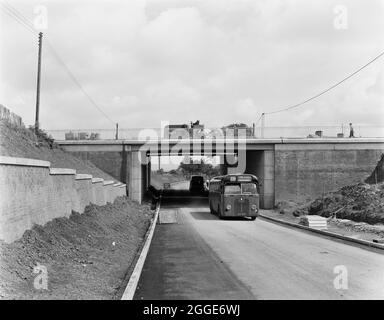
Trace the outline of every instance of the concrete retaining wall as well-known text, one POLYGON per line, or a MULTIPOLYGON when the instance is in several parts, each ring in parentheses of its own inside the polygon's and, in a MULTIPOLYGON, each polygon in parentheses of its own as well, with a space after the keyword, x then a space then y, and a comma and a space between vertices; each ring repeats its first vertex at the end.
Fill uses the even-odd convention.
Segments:
POLYGON ((311 145, 304 149, 302 145, 300 150, 296 145, 276 145, 275 156, 275 198, 276 203, 283 200, 304 201, 308 200, 314 197, 318 197, 327 192, 335 190, 343 186, 357 183, 363 181, 370 175, 381 156, 383 150, 374 145, 366 144, 364 148, 358 149, 354 146, 334 146, 320 145, 315 148, 311 145))
POLYGON ((5 157, 0 157, 0 239, 9 243, 21 237, 24 232, 35 224, 43 225, 54 218, 71 216, 72 210, 82 213, 87 205, 91 203, 102 205, 114 201, 117 196, 126 195, 126 185, 93 177, 85 174, 76 174, 75 170, 63 168, 50 168, 50 162, 32 159, 5 157))
POLYGON ((77 174, 75 177, 76 182, 75 185, 74 194, 72 204, 73 211, 79 212, 83 212, 86 206, 93 200, 92 179, 92 175, 81 174, 77 174))

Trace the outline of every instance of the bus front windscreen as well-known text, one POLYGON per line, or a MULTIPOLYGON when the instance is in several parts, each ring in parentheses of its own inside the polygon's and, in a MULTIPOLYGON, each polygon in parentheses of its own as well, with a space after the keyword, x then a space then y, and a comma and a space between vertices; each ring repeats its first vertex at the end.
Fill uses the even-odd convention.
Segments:
POLYGON ((241 188, 239 184, 235 184, 233 185, 225 185, 224 190, 224 194, 241 194, 241 188))
POLYGON ((242 191, 242 194, 257 194, 257 188, 256 184, 252 183, 243 183, 241 187, 242 191))

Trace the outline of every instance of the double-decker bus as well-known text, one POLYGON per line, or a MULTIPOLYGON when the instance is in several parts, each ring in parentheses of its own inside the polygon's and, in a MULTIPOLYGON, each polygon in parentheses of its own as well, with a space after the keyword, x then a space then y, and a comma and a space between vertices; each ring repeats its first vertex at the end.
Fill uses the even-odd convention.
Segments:
POLYGON ((220 176, 212 178, 209 183, 209 204, 211 213, 216 215, 220 218, 225 217, 248 217, 252 220, 255 220, 258 215, 259 207, 259 183, 256 176, 249 174, 227 174, 229 175, 220 176))

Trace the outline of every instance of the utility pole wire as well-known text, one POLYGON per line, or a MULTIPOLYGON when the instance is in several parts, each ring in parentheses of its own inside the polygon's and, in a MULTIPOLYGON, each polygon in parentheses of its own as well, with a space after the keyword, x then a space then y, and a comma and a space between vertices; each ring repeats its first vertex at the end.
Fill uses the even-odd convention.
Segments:
POLYGON ((29 26, 33 28, 33 25, 31 21, 20 11, 19 11, 11 5, 8 1, 4 0, 1 0, 0 2, 1 2, 11 11, 15 14, 19 16, 29 24, 29 26))
POLYGON ((38 32, 22 18, 18 15, 10 8, 3 2, 0 2, 0 4, 3 9, 3 11, 17 22, 24 27, 30 32, 34 34, 38 34, 38 32))
POLYGON ((63 67, 66 71, 69 76, 82 92, 88 99, 93 106, 107 119, 115 125, 116 122, 111 119, 98 105, 91 96, 87 93, 71 71, 58 54, 49 40, 46 40, 49 48, 57 60, 63 67))
POLYGON ((255 125, 257 125, 263 116, 264 113, 262 113, 256 122, 255 125))
POLYGON ((338 86, 347 80, 352 77, 365 68, 380 58, 384 55, 384 52, 381 52, 380 54, 358 69, 343 79, 326 89, 312 97, 305 100, 304 101, 294 105, 274 111, 270 112, 266 112, 264 113, 265 115, 274 114, 290 110, 298 107, 315 99, 328 92, 334 88, 338 86))
MULTIPOLYGON (((333 89, 341 84, 377 60, 384 55, 384 51, 363 66, 358 69, 340 81, 319 93, 297 104, 274 111, 268 112, 264 112, 257 121, 256 124, 261 120, 263 116, 282 112, 297 108, 319 97, 333 89)), ((88 99, 94 107, 96 107, 107 119, 113 123, 116 123, 110 119, 83 88, 71 71, 66 65, 55 50, 48 40, 48 45, 58 61, 65 69, 71 78, 88 99)), ((5 12, 25 27, 31 32, 37 34, 32 25, 30 21, 18 11, 5 1, 4 0, 0 2, 0 3, 5 10, 5 12)))
MULTIPOLYGON (((94 107, 107 119, 114 124, 117 123, 111 119, 97 104, 91 96, 87 93, 71 71, 61 58, 47 38, 46 40, 49 48, 58 62, 62 65, 68 74, 70 78, 77 86, 80 90, 87 98, 94 107)), ((3 0, 4 1, 0 1, 0 4, 6 13, 15 20, 23 26, 29 31, 35 34, 39 34, 34 28, 33 24, 21 13, 19 11, 3 0)))

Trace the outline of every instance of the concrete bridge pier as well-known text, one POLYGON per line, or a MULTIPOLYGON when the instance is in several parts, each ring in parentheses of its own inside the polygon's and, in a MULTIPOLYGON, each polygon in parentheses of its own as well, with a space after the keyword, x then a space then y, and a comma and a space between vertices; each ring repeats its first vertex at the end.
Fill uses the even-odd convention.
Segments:
MULTIPOLYGON (((274 207, 275 195, 275 188, 274 184, 275 176, 275 159, 274 150, 247 150, 244 155, 245 155, 245 165, 238 164, 234 164, 234 159, 232 155, 221 156, 221 163, 224 163, 225 171, 228 174, 239 174, 244 173, 253 174, 257 176, 261 185, 260 188, 260 207, 263 209, 271 209, 274 207)), ((244 160, 239 158, 239 162, 244 160)))
MULTIPOLYGON (((247 150, 245 154, 245 158, 246 162, 244 167, 238 163, 235 165, 228 165, 228 162, 233 163, 233 159, 227 159, 230 160, 225 162, 226 172, 228 174, 238 174, 245 173, 252 174, 257 176, 261 185, 260 188, 260 207, 263 209, 271 209, 274 207, 275 195, 275 188, 274 184, 275 172, 274 150, 247 150)), ((240 158, 239 161, 243 161, 240 158)))
POLYGON ((148 188, 150 184, 150 178, 151 166, 150 157, 147 156, 145 152, 141 151, 129 151, 128 154, 128 176, 130 177, 128 180, 128 195, 130 199, 141 203, 144 195, 148 188))
POLYGON ((247 152, 246 158, 247 156, 246 169, 245 173, 253 174, 257 176, 261 185, 260 188, 260 207, 263 209, 271 209, 274 207, 275 195, 275 188, 274 184, 275 176, 275 159, 274 150, 259 150, 255 151, 251 150, 247 152))

